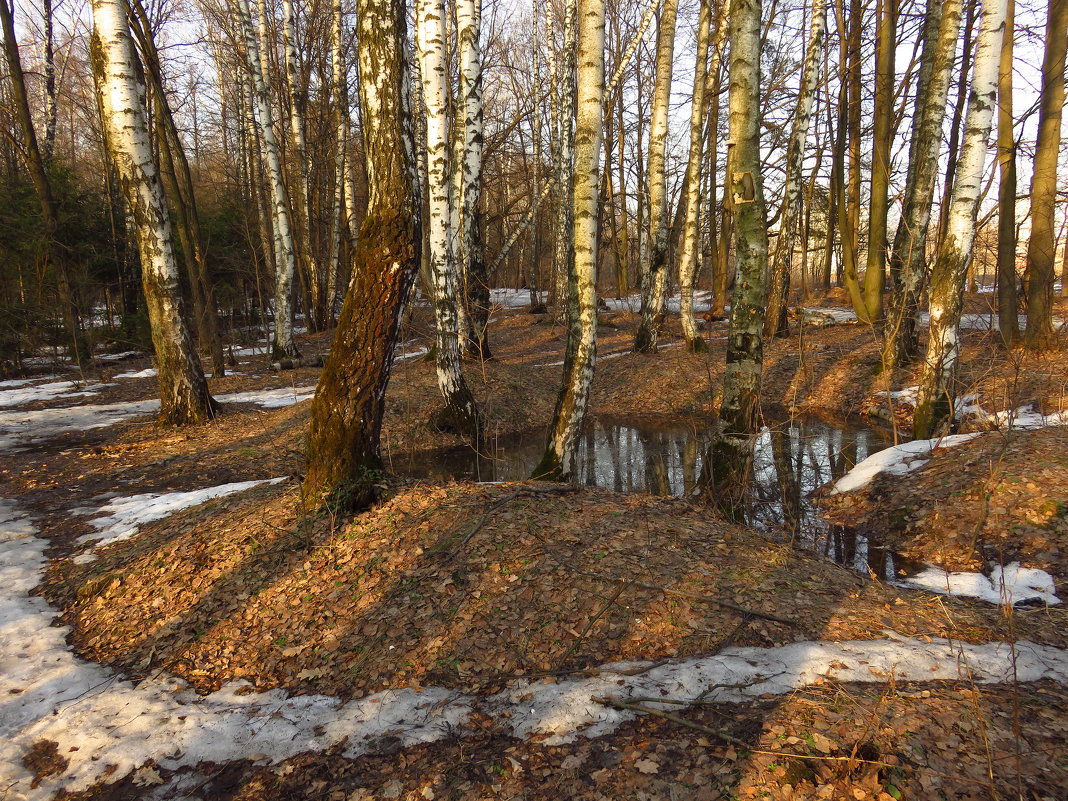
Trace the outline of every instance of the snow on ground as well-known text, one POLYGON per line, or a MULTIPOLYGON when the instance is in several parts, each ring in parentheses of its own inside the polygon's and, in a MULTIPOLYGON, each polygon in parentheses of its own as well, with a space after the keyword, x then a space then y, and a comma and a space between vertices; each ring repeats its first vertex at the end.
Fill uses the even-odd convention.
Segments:
POLYGON ((0 381, 0 389, 5 390, 15 387, 20 387, 44 381, 51 381, 61 378, 57 375, 49 375, 20 379, 11 379, 0 381))
POLYGON ((145 370, 126 372, 114 375, 113 378, 118 379, 129 379, 150 378, 158 375, 158 371, 154 368, 146 368, 145 370))
MULTIPOLYGON (((76 657, 65 643, 69 628, 52 625, 56 612, 43 597, 29 595, 44 575, 46 541, 38 537, 31 521, 8 501, 0 501, 0 783, 8 801, 46 801, 60 789, 75 792, 102 780, 119 781, 150 759, 171 770, 209 760, 217 764, 239 759, 276 762, 306 751, 323 751, 344 741, 344 755, 351 758, 375 749, 377 738, 397 737, 403 746, 435 741, 457 730, 477 707, 518 737, 544 735, 546 745, 605 734, 634 715, 594 703, 590 696, 644 696, 741 701, 767 693, 780 694, 817 681, 953 680, 961 678, 980 683, 1049 679, 1068 683, 1068 651, 1030 643, 969 645, 942 640, 918 641, 888 632, 890 639, 852 642, 802 642, 776 648, 728 648, 715 655, 678 660, 629 677, 617 671, 646 664, 606 665, 599 676, 565 680, 550 684, 517 680, 509 689, 482 700, 438 687, 393 689, 345 703, 325 695, 288 696, 284 691, 250 692, 247 682, 231 682, 212 694, 200 697, 179 678, 160 673, 133 686, 109 669, 76 657), (34 743, 52 740, 68 764, 58 775, 43 778, 37 786, 21 761, 34 743)), ((154 769, 142 768, 134 778, 146 785, 160 782, 154 769)), ((166 787, 158 789, 157 797, 173 797, 166 787)))
MULTIPOLYGON (((970 418, 980 418, 984 420, 989 417, 985 411, 978 403, 979 393, 971 393, 957 398, 954 416, 956 420, 961 421, 970 418)), ((886 396, 893 406, 915 408, 918 402, 919 386, 911 386, 895 391, 886 391, 875 393, 879 396, 886 396)))
POLYGON ((58 408, 30 411, 0 411, 0 453, 12 450, 55 435, 107 426, 123 420, 155 412, 159 409, 159 400, 151 400, 58 408))
POLYGON ((142 352, 132 350, 113 354, 103 354, 94 356, 93 358, 98 361, 113 362, 121 361, 132 358, 145 355, 142 352))
POLYGON ((903 585, 926 589, 937 593, 955 596, 975 597, 993 604, 1010 606, 1038 599, 1048 605, 1059 604, 1060 600, 1055 594, 1055 585, 1052 576, 1044 570, 1021 567, 1020 562, 1012 562, 1006 567, 994 566, 989 577, 976 573, 950 572, 931 564, 924 570, 899 582, 903 585))
POLYGON ((223 394, 214 396, 217 401, 223 402, 246 403, 254 403, 266 409, 278 408, 295 404, 313 397, 316 387, 312 386, 297 386, 223 394))
POLYGON ((67 381, 60 381, 32 386, 24 386, 18 388, 6 389, 0 389, 0 407, 18 406, 38 401, 45 401, 57 398, 63 398, 87 396, 96 394, 102 389, 112 385, 106 384, 96 384, 90 385, 79 382, 67 381))
MULTIPOLYGON (((96 530, 78 538, 78 543, 92 543, 89 551, 115 543, 130 539, 137 534, 141 525, 164 518, 177 511, 246 490, 262 484, 276 484, 286 480, 285 476, 268 480, 259 480, 231 483, 194 491, 159 493, 147 493, 112 498, 107 504, 94 510, 85 510, 93 514, 103 514, 88 521, 96 530)), ((92 561, 97 557, 91 553, 83 553, 73 559, 77 564, 92 561)))
POLYGON ((929 461, 930 454, 938 448, 951 447, 962 444, 980 435, 979 431, 974 433, 958 434, 927 440, 916 440, 889 447, 873 454, 857 464, 834 483, 831 490, 832 495, 852 491, 866 486, 878 475, 882 473, 901 475, 920 468, 929 461))
MULTIPOLYGON (((880 473, 899 475, 918 469, 927 463, 929 455, 939 448, 953 447, 971 440, 986 432, 973 432, 952 435, 926 440, 916 440, 889 447, 870 456, 857 464, 833 484, 830 494, 849 492, 866 486, 880 473)), ((1033 430, 1051 426, 1068 425, 1068 409, 1045 415, 1034 410, 1031 405, 1008 411, 987 413, 977 403, 977 395, 963 396, 957 412, 957 420, 966 415, 974 421, 988 424, 1000 430, 1033 430)), ((905 402, 910 397, 914 400, 916 386, 890 393, 905 402)))

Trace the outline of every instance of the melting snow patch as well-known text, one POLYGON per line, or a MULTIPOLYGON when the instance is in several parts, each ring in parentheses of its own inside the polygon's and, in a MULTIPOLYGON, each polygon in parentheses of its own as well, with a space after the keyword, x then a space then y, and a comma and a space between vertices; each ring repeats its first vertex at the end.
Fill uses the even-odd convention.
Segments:
POLYGON ((128 351, 112 354, 104 354, 95 356, 94 359, 98 361, 113 362, 121 361, 135 357, 145 355, 137 351, 128 351))
POLYGON ((14 406, 21 405, 37 401, 44 401, 59 398, 87 396, 97 394, 101 389, 111 385, 105 384, 87 385, 69 381, 60 381, 35 386, 0 390, 0 407, 14 406))
POLYGON ((108 426, 120 421, 158 411, 160 405, 158 400, 143 401, 47 409, 34 411, 0 411, 0 453, 43 439, 60 434, 108 426))
MULTIPOLYGON (((79 537, 78 543, 93 542, 93 549, 130 539, 136 535, 141 525, 164 518, 177 511, 246 490, 262 484, 275 484, 285 481, 285 476, 268 480, 259 480, 231 483, 194 491, 162 493, 149 493, 113 498, 105 506, 86 512, 90 514, 107 513, 88 522, 96 531, 79 537)), ((74 561, 81 563, 93 560, 82 558, 89 554, 83 554, 74 561)))
POLYGON ((143 370, 134 372, 126 372, 114 375, 113 378, 118 379, 127 379, 150 378, 158 375, 158 371, 154 368, 147 368, 143 370))
POLYGON ((881 473, 900 475, 920 468, 929 461, 928 456, 936 449, 942 447, 954 447, 981 435, 977 432, 952 435, 940 438, 925 440, 917 440, 890 447, 876 453, 861 461, 834 483, 830 494, 849 492, 865 486, 881 473))
POLYGON ((946 595, 975 597, 993 604, 1010 606, 1039 599, 1048 605, 1060 604, 1060 600, 1055 594, 1055 585, 1052 576, 1043 570, 1021 567, 1020 562, 1014 562, 1005 567, 995 566, 990 577, 977 573, 949 572, 936 566, 929 566, 924 570, 901 581, 902 585, 920 588, 946 595))
POLYGON ((270 409, 292 405, 313 397, 315 392, 315 386, 298 386, 275 389, 251 391, 216 395, 215 399, 222 402, 249 403, 254 403, 264 408, 270 409))
POLYGON ((729 648, 713 656, 691 658, 664 665, 607 665, 601 676, 548 683, 518 681, 505 691, 481 700, 441 688, 387 690, 349 703, 323 695, 288 696, 284 691, 250 692, 246 682, 229 683, 211 695, 199 696, 181 680, 162 673, 135 686, 104 667, 78 659, 65 644, 70 628, 51 625, 56 613, 42 597, 29 596, 44 574, 46 543, 11 503, 0 500, 0 783, 9 799, 45 801, 61 790, 78 792, 101 780, 119 781, 151 758, 167 770, 242 759, 276 762, 307 751, 322 751, 345 741, 345 756, 352 758, 373 750, 379 737, 397 738, 402 746, 431 742, 461 730, 473 707, 484 710, 517 736, 544 735, 546 745, 605 734, 634 715, 591 702, 591 696, 629 697, 633 695, 742 701, 766 693, 782 693, 816 681, 954 680, 963 677, 978 683, 1048 679, 1068 682, 1068 651, 1029 643, 969 645, 939 639, 923 642, 888 633, 893 639, 855 642, 802 642, 776 648, 729 648), (53 740, 68 763, 61 772, 37 782, 21 762, 33 743, 53 740), (621 674, 628 667, 648 669, 633 675, 621 674))

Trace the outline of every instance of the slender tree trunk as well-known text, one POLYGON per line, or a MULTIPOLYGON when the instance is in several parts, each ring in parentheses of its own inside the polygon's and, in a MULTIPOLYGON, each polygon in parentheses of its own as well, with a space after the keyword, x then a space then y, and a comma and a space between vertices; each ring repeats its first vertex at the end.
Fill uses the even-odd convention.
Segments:
POLYGON ((920 297, 927 278, 927 232, 929 228, 947 98, 962 14, 962 0, 930 0, 940 17, 936 25, 928 25, 929 39, 924 42, 924 59, 930 53, 928 74, 918 88, 910 152, 909 180, 905 190, 904 208, 895 238, 891 270, 895 277, 895 301, 889 317, 883 349, 882 360, 884 369, 891 371, 915 358, 919 352, 919 311, 920 297))
POLYGON ((1037 350, 1050 347, 1053 343, 1052 308, 1055 273, 1056 245, 1054 231, 1054 216, 1057 188, 1057 171, 1061 139, 1061 123, 1065 94, 1065 63, 1068 46, 1068 0, 1050 0, 1047 19, 1045 52, 1043 60, 1038 132, 1031 189, 1031 230, 1028 243, 1026 274, 1027 298, 1027 319, 1024 342, 1028 349, 1037 350))
POLYGON ((1016 153, 1012 99, 1014 34, 1015 30, 1015 0, 1007 0, 1006 34, 1003 40, 999 71, 998 98, 998 131, 997 140, 999 171, 998 237, 997 258, 998 310, 999 330, 1003 344, 1008 348, 1015 346, 1020 338, 1018 310, 1016 259, 1017 242, 1016 227, 1016 194, 1017 190, 1016 153))
POLYGON ((960 146, 961 124, 968 98, 968 86, 967 77, 970 71, 974 48, 975 15, 979 0, 965 0, 965 8, 961 66, 960 71, 961 79, 958 85, 950 126, 946 167, 943 184, 938 231, 938 240, 942 240, 947 223, 958 160, 958 150, 960 146))
POLYGON ((44 32, 45 117, 45 131, 43 156, 46 162, 51 161, 54 151, 58 111, 56 89, 53 7, 52 0, 42 0, 42 12, 44 32))
POLYGON ((357 0, 357 28, 360 39, 359 64, 363 146, 368 180, 368 205, 354 251, 351 280, 340 314, 337 331, 312 404, 304 494, 311 506, 330 499, 338 506, 355 512, 373 503, 381 477, 380 436, 386 391, 402 313, 418 270, 421 235, 410 101, 406 13, 403 0, 357 0))
POLYGON ((429 207, 428 218, 431 271, 434 289, 433 298, 437 333, 435 351, 438 385, 445 402, 444 408, 434 418, 439 428, 463 434, 476 442, 480 436, 480 415, 462 372, 457 311, 457 272, 450 221, 452 217, 450 199, 449 128, 446 111, 445 12, 443 0, 418 0, 416 8, 417 46, 427 127, 427 180, 429 207))
POLYGON ((185 323, 169 219, 157 167, 154 162, 144 103, 145 85, 128 26, 129 10, 124 0, 93 0, 92 63, 109 151, 116 166, 123 192, 137 229, 143 286, 156 356, 161 397, 161 420, 174 424, 199 423, 213 416, 215 407, 185 323))
POLYGON ((593 378, 596 347, 596 286, 598 258, 600 162, 604 84, 604 41, 605 13, 604 0, 578 0, 577 19, 575 160, 571 193, 574 225, 573 260, 569 278, 569 292, 574 310, 570 320, 561 392, 555 409, 545 453, 533 477, 565 480, 570 478, 575 447, 581 433, 588 405, 589 391, 593 378))
POLYGON ((296 260, 300 265, 309 289, 310 307, 307 321, 312 330, 324 330, 332 320, 332 312, 326 299, 324 276, 312 253, 311 231, 309 218, 310 188, 308 174, 305 111, 307 101, 306 92, 302 88, 302 79, 296 41, 296 24, 293 0, 283 0, 283 43, 292 154, 288 160, 291 189, 287 196, 292 200, 293 222, 293 246, 296 260))
POLYGON ((573 210, 569 189, 574 158, 574 142, 575 134, 573 108, 576 89, 575 74, 576 0, 565 0, 563 48, 558 59, 550 59, 555 135, 554 164, 557 192, 557 205, 555 225, 553 275, 553 298, 558 316, 565 316, 571 311, 568 299, 568 276, 573 244, 573 210))
POLYGON ((460 93, 463 124, 457 127, 462 133, 459 191, 460 251, 464 260, 463 274, 466 278, 467 297, 474 348, 478 357, 484 360, 491 357, 487 333, 490 305, 490 286, 482 239, 481 203, 483 127, 483 95, 482 56, 480 43, 482 8, 482 0, 457 0, 456 10, 460 65, 460 93))
POLYGON ((868 321, 867 311, 859 276, 859 220, 861 200, 861 101, 862 78, 861 80, 863 9, 860 0, 850 0, 848 28, 840 21, 840 36, 844 37, 843 46, 846 57, 846 80, 848 101, 846 105, 846 137, 848 153, 848 172, 843 174, 843 179, 846 183, 842 197, 841 212, 842 232, 843 282, 850 296, 854 310, 861 321, 868 321))
MULTIPOLYGON (((703 339, 697 329, 693 306, 694 279, 698 260, 699 238, 701 167, 703 160, 703 146, 705 137, 707 72, 712 10, 712 0, 701 0, 700 7, 691 113, 689 151, 685 181, 686 194, 684 200, 686 211, 679 261, 680 314, 684 337, 692 351, 699 352, 707 349, 703 339)), ((717 39, 720 31, 726 32, 726 23, 721 23, 717 29, 717 39)), ((717 58, 721 47, 716 47, 717 58)))
POLYGON ((890 174, 890 156, 893 134, 895 68, 898 9, 897 0, 877 0, 877 37, 875 99, 873 145, 869 209, 868 246, 863 289, 866 321, 873 323, 880 322, 883 314, 882 298, 886 269, 888 195, 890 174))
POLYGON ((657 339, 663 323, 667 270, 668 234, 668 199, 666 189, 665 161, 668 125, 668 117, 674 57, 674 45, 678 0, 664 0, 658 27, 655 80, 654 85, 648 149, 649 219, 645 253, 642 263, 642 290, 641 319, 635 336, 634 351, 642 353, 656 353, 657 339))
POLYGON ((1006 0, 984 0, 964 134, 946 230, 932 272, 930 296, 930 329, 928 346, 921 375, 919 394, 914 420, 914 436, 918 439, 931 438, 953 420, 954 376, 959 355, 959 327, 965 278, 972 251, 988 141, 997 97, 998 68, 1006 13, 1006 0))
POLYGON ((811 11, 812 16, 797 100, 786 157, 786 179, 779 232, 773 256, 764 336, 784 336, 788 333, 787 310, 794 249, 802 202, 802 173, 805 147, 817 84, 819 63, 826 24, 826 0, 814 0, 811 11))
POLYGON ((248 0, 235 0, 234 12, 246 48, 246 60, 250 73, 262 145, 267 167, 267 176, 272 202, 271 217, 274 236, 275 283, 274 296, 274 337, 272 343, 272 360, 278 361, 300 357, 293 338, 292 321, 292 285, 295 273, 295 259, 286 189, 283 181, 279 148, 274 128, 273 113, 265 81, 266 52, 264 8, 261 0, 261 33, 258 41, 253 25, 248 0))
POLYGON ((732 300, 720 416, 722 428, 711 453, 712 492, 722 495, 718 499, 733 508, 736 499, 725 497, 748 471, 752 459, 753 437, 758 429, 760 408, 762 357, 768 247, 766 211, 760 167, 760 52, 761 0, 733 0, 730 15, 730 80, 729 101, 730 115, 729 138, 734 144, 729 151, 727 166, 733 213, 737 271, 732 300))

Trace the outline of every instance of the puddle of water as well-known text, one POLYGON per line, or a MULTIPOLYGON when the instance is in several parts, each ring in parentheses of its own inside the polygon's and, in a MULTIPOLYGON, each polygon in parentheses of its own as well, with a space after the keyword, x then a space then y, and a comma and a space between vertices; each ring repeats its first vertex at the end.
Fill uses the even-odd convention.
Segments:
MULTIPOLYGON (((813 491, 846 473, 856 463, 893 443, 876 429, 852 422, 832 423, 816 416, 798 416, 764 429, 756 440, 753 467, 744 516, 750 525, 820 553, 839 562, 889 579, 896 578, 895 557, 847 527, 831 525, 819 516, 811 497, 813 491)), ((685 420, 665 423, 597 418, 590 421, 578 446, 574 476, 577 483, 619 491, 681 496, 697 490, 712 431, 685 420)), ((527 479, 543 454, 544 434, 539 431, 500 439, 492 444, 492 453, 479 455, 467 448, 399 458, 394 454, 391 469, 403 474, 440 480, 515 481, 527 479)))

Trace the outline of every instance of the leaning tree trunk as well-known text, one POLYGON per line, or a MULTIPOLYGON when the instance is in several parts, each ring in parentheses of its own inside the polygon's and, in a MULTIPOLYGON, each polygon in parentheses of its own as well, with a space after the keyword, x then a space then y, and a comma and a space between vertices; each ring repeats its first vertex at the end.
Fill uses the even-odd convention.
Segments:
POLYGON ((476 443, 480 437, 481 417, 462 371, 457 310, 457 273, 451 229, 449 143, 449 128, 446 108, 445 9, 443 0, 418 0, 416 8, 417 45, 426 121, 426 135, 429 245, 436 329, 435 357, 438 385, 446 405, 434 416, 438 428, 464 434, 476 443))
MULTIPOLYGON (((697 266, 699 238, 701 167, 702 163, 706 113, 706 91, 712 8, 712 0, 701 0, 700 4, 693 92, 691 111, 689 151, 685 181, 686 193, 684 201, 686 211, 679 257, 680 316, 685 340, 694 352, 706 350, 706 344, 697 329, 693 307, 694 282, 697 266)), ((717 26, 717 39, 723 39, 719 34, 726 30, 725 22, 717 26)), ((716 50, 716 59, 722 47, 718 46, 716 50)), ((622 140, 624 132, 621 127, 619 136, 622 140)), ((713 67, 718 71, 718 63, 713 67)))
MULTIPOLYGON (((293 338, 292 319, 292 285, 295 273, 295 259, 288 207, 288 199, 283 179, 278 142, 275 134, 272 109, 265 81, 266 41, 258 41, 253 25, 248 0, 236 0, 234 11, 244 40, 246 61, 252 82, 258 120, 267 168, 267 178, 270 188, 272 204, 271 214, 274 237, 275 264, 274 321, 274 336, 272 344, 272 360, 279 361, 300 357, 293 338)), ((261 19, 261 40, 266 20, 261 19)), ((261 17, 264 12, 261 0, 261 17)))
POLYGON ((358 0, 359 66, 363 145, 368 182, 368 204, 353 254, 352 277, 341 311, 335 338, 321 376, 311 410, 304 496, 310 506, 329 499, 348 511, 357 511, 373 503, 381 477, 380 438, 385 393, 399 331, 400 315, 418 272, 421 236, 409 91, 408 49, 404 0, 358 0))
POLYGON ((1052 307, 1056 249, 1054 230, 1054 211, 1057 189, 1057 166, 1060 149, 1062 110, 1065 98, 1065 64, 1068 41, 1068 0, 1051 0, 1048 10, 1045 51, 1042 68, 1042 84, 1039 115, 1039 124, 1031 191, 1031 230, 1027 252, 1026 280, 1027 292, 1027 319, 1024 342, 1028 349, 1042 349, 1053 345, 1052 307))
POLYGON ((490 305, 489 279, 482 240, 480 202, 482 176, 483 108, 482 54, 480 44, 482 0, 456 0, 456 18, 460 65, 460 109, 463 114, 463 124, 459 127, 462 137, 459 168, 460 174, 458 199, 460 229, 457 233, 462 256, 471 331, 473 335, 473 344, 479 358, 485 360, 491 357, 487 333, 490 305))
POLYGON ((634 351, 642 353, 655 353, 657 349, 657 338, 663 322, 667 271, 668 231, 668 200, 666 190, 665 162, 670 96, 674 55, 674 45, 678 0, 664 0, 658 29, 655 78, 651 112, 648 157, 649 225, 644 256, 642 260, 642 286, 641 319, 635 336, 634 351))
POLYGON ((713 445, 710 459, 711 491, 730 508, 734 507, 736 498, 724 498, 722 494, 732 495, 748 471, 752 456, 753 437, 757 431, 760 408, 762 353, 768 250, 766 211, 760 167, 760 38, 761 0, 733 0, 730 17, 729 140, 735 144, 729 151, 727 168, 733 213, 737 271, 731 307, 720 417, 722 429, 713 445))
POLYGON ((765 327, 765 336, 784 336, 788 333, 787 312, 794 248, 802 204, 802 171, 805 147, 817 83, 819 62, 826 24, 826 0, 814 0, 806 53, 786 157, 786 179, 779 232, 772 260, 765 327))
POLYGON ((575 448, 585 419, 594 371, 596 344, 596 290, 599 220, 600 161, 604 80, 604 39, 605 17, 604 0, 578 0, 575 153, 572 192, 574 243, 572 248, 573 260, 569 275, 569 291, 575 311, 570 320, 562 386, 551 425, 545 454, 533 474, 535 478, 552 478, 565 480, 570 477, 575 448))
POLYGON ((998 234, 997 257, 998 316, 1000 336, 1005 347, 1011 348, 1018 343, 1020 336, 1018 309, 1016 261, 1017 238, 1016 225, 1016 193, 1017 189, 1016 150, 1012 101, 1014 32, 1015 28, 1015 0, 1007 0, 1006 31, 1002 46, 999 73, 998 96, 999 101, 997 147, 999 171, 998 234))
POLYGON ((895 238, 890 272, 896 276, 894 301, 886 328, 882 357, 883 368, 891 371, 915 358, 919 351, 919 312, 920 296, 927 277, 926 244, 938 167, 941 138, 949 87, 962 15, 962 0, 929 0, 930 5, 937 8, 940 16, 936 30, 929 30, 923 49, 931 48, 930 70, 919 87, 910 151, 909 182, 905 189, 904 208, 895 238))
POLYGON ((145 85, 128 26, 129 11, 125 0, 93 0, 92 64, 106 135, 106 142, 137 230, 143 286, 156 356, 161 399, 161 420, 174 424, 199 423, 213 416, 214 404, 185 322, 176 263, 172 245, 172 230, 157 166, 154 162, 144 103, 145 85))
POLYGON ((918 400, 914 418, 914 436, 918 439, 930 438, 952 421, 955 372, 960 350, 959 327, 965 279, 972 252, 988 142, 997 96, 997 79, 1007 0, 984 0, 964 134, 945 233, 932 271, 930 295, 930 333, 921 376, 918 400))

